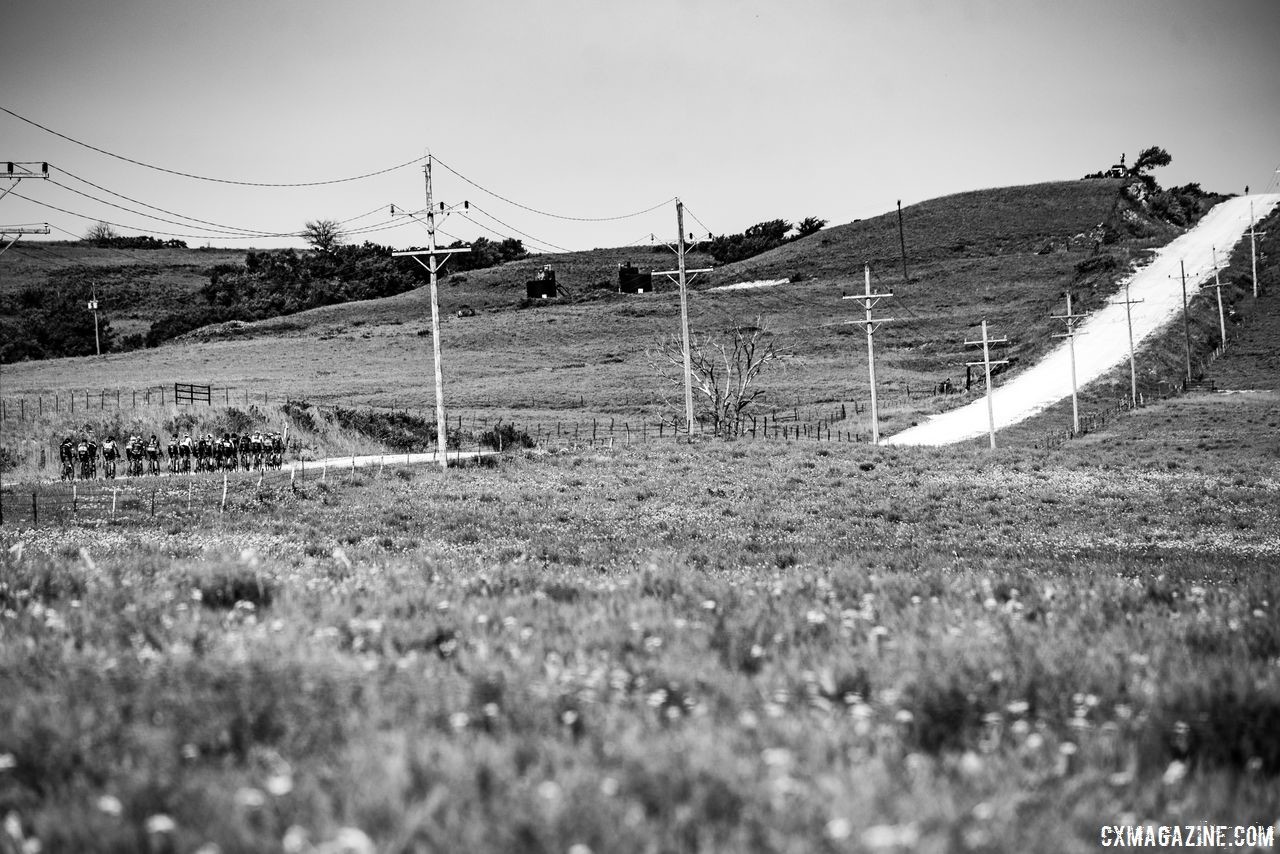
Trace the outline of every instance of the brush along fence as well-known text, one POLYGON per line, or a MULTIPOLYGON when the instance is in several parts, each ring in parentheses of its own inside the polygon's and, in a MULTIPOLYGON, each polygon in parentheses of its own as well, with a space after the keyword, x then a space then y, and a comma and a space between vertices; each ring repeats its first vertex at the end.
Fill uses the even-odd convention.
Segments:
MULTIPOLYGON (((406 467, 437 463, 435 454, 377 454, 295 463, 277 472, 227 472, 205 475, 165 475, 124 480, 6 485, 0 495, 0 525, 19 528, 86 522, 122 522, 156 519, 180 520, 216 514, 269 513, 282 503, 310 495, 315 490, 326 492, 370 478, 386 477, 406 467)), ((479 450, 450 452, 448 459, 450 466, 491 464, 497 452, 479 450)))

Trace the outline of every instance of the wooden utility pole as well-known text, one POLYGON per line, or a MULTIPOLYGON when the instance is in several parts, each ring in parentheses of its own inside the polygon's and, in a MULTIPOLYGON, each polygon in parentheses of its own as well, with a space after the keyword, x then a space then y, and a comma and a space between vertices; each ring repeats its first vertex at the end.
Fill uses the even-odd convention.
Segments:
POLYGON ((1182 287, 1185 353, 1186 373, 1186 383, 1190 383, 1192 379, 1191 354, 1191 348, 1189 330, 1189 315, 1186 285, 1185 262, 1180 258, 1180 272, 1182 287))
POLYGON ((677 246, 672 247, 678 258, 677 271, 656 271, 654 275, 676 276, 679 288, 681 312, 681 327, 685 396, 686 433, 691 433, 691 426, 694 419, 693 406, 691 353, 688 318, 687 284, 690 277, 703 272, 710 272, 712 268, 703 268, 692 270, 686 268, 686 251, 702 241, 694 241, 690 244, 686 244, 683 222, 684 206, 678 197, 675 201, 676 205, 678 236, 677 246))
POLYGON ((899 231, 903 277, 904 282, 908 282, 907 262, 905 248, 905 241, 901 199, 897 201, 897 207, 899 231))
POLYGON ((1136 366, 1131 315, 1131 305, 1145 301, 1130 299, 1130 283, 1127 277, 1124 284, 1125 290, 1124 300, 1114 300, 1117 304, 1121 303, 1125 305, 1128 331, 1129 354, 1131 381, 1131 404, 1135 409, 1138 405, 1136 378, 1136 366))
POLYGON ((850 321, 850 323, 863 324, 866 333, 868 366, 870 386, 870 410, 873 446, 879 443, 877 392, 873 338, 874 333, 881 324, 895 320, 889 317, 873 318, 873 309, 879 300, 893 296, 892 292, 880 294, 872 292, 869 264, 864 266, 865 293, 861 295, 845 295, 842 299, 852 299, 864 301, 865 319, 850 321))
MULTIPOLYGON (((429 272, 437 424, 438 442, 438 460, 442 470, 447 469, 447 425, 444 399, 438 297, 437 273, 451 254, 469 252, 469 248, 438 249, 436 245, 436 209, 433 201, 431 175, 432 157, 428 155, 424 168, 426 204, 426 225, 428 233, 428 250, 393 252, 393 257, 412 257, 429 272), (436 261, 439 255, 445 255, 444 261, 436 261), (425 264, 420 258, 425 255, 429 259, 425 264)), ((456 208, 457 204, 448 208, 441 202, 440 211, 443 217, 456 208)), ((417 217, 408 212, 402 212, 420 222, 417 217)), ((469 209, 469 203, 464 201, 462 206, 469 209)), ((396 209, 392 206, 393 215, 396 209)))
POLYGON ((1058 338, 1066 338, 1069 346, 1071 386, 1072 390, 1072 405, 1073 421, 1072 432, 1074 436, 1080 433, 1079 420, 1077 381, 1074 345, 1074 341, 1076 326, 1086 315, 1073 313, 1071 292, 1067 291, 1066 296, 1067 311, 1065 315, 1051 315, 1052 319, 1062 320, 1065 325, 1065 332, 1052 336, 1058 338))
POLYGON ((983 349, 983 359, 979 362, 968 362, 966 366, 975 366, 980 364, 984 366, 987 395, 987 405, 989 420, 989 440, 991 449, 996 449, 995 427, 993 401, 993 390, 991 384, 991 368, 993 364, 1008 364, 1008 360, 998 360, 993 362, 990 357, 990 346, 994 344, 1009 344, 1007 337, 995 339, 989 337, 987 323, 985 319, 981 322, 982 338, 976 341, 964 340, 965 346, 981 345, 983 349))
POLYGON ((1202 285, 1199 289, 1204 290, 1211 288, 1216 290, 1220 330, 1220 347, 1225 349, 1226 340, 1225 317, 1221 291, 1223 285, 1220 280, 1219 272, 1221 268, 1218 263, 1216 252, 1216 247, 1213 247, 1213 265, 1215 281, 1212 285, 1208 284, 1202 285))
POLYGON ((1250 213, 1251 225, 1250 229, 1251 245, 1252 278, 1253 280, 1253 296, 1256 300, 1259 294, 1259 287, 1257 273, 1257 261, 1256 240, 1257 236, 1261 235, 1265 236, 1266 232, 1256 232, 1256 225, 1253 210, 1253 204, 1251 199, 1250 204, 1250 213))
POLYGON ((95 337, 95 348, 97 356, 101 356, 99 332, 99 321, 98 312, 99 304, 96 295, 96 281, 92 286, 92 292, 90 301, 88 303, 88 308, 94 313, 95 337))

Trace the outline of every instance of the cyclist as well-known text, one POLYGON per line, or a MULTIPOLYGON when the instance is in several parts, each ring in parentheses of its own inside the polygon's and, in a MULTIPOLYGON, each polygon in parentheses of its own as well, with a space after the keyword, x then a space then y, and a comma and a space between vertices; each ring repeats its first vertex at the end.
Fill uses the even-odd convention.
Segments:
POLYGON ((74 479, 75 444, 71 436, 67 435, 59 446, 59 455, 62 466, 62 480, 68 480, 74 479))
POLYGON ((86 480, 90 478, 91 462, 88 442, 86 438, 82 437, 76 448, 76 456, 80 463, 79 470, 79 477, 86 480))
POLYGON ((116 475, 116 466, 119 455, 119 449, 113 435, 109 434, 107 438, 103 441, 101 450, 104 461, 104 474, 107 478, 114 479, 116 475))
POLYGON ((178 437, 172 434, 167 444, 168 469, 171 474, 178 472, 178 437))
POLYGON ((95 439, 91 432, 86 438, 88 449, 89 468, 91 477, 96 478, 96 469, 99 449, 95 439))
POLYGON ((189 473, 191 470, 192 440, 190 434, 186 432, 178 446, 180 458, 180 468, 183 473, 189 473))
POLYGON ((222 441, 223 467, 229 470, 234 470, 237 465, 234 434, 224 432, 222 441))
POLYGON ((151 434, 145 449, 149 465, 149 474, 158 475, 160 470, 159 459, 161 451, 159 440, 155 434, 151 434))

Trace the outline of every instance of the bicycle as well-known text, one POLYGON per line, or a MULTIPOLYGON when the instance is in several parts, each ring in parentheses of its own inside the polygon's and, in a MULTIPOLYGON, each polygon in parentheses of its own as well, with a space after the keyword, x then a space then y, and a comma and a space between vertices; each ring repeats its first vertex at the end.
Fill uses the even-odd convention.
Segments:
POLYGON ((81 459, 80 474, 80 479, 85 480, 93 479, 96 473, 95 470, 94 462, 91 458, 85 457, 81 459))
POLYGON ((104 458, 104 476, 109 479, 115 479, 116 475, 116 460, 115 456, 109 456, 104 458))

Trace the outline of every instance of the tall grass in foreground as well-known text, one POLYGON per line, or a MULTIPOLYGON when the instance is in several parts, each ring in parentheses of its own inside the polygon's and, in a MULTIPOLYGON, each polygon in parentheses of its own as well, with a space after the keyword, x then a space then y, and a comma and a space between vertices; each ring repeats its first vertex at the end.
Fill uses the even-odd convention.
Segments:
POLYGON ((1280 636, 1276 485, 1266 462, 1277 449, 1265 441, 1224 456, 1211 470, 1169 469, 1139 447, 1062 453, 874 450, 865 447, 744 442, 649 446, 585 455, 529 452, 495 469, 391 473, 317 485, 195 528, 107 525, 4 535, 0 572, 0 808, 52 850, 320 850, 357 827, 383 850, 590 851, 1094 850, 1104 822, 1271 824, 1280 809, 1280 636))

